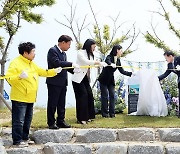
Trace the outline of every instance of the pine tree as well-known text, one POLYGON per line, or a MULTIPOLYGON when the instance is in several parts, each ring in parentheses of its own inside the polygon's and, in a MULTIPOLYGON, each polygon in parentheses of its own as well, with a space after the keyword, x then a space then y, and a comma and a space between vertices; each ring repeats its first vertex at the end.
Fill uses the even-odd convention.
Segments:
MULTIPOLYGON (((174 52, 178 54, 178 51, 173 49, 173 47, 168 46, 166 42, 161 39, 158 35, 155 30, 155 26, 154 28, 152 24, 151 26, 153 31, 153 34, 147 31, 145 35, 144 35, 147 42, 151 43, 152 44, 156 47, 165 50, 163 51, 169 50, 174 52)), ((171 19, 172 16, 170 16, 170 12, 167 11, 163 3, 163 0, 157 0, 157 1, 160 5, 162 12, 163 13, 159 12, 154 12, 156 13, 164 18, 164 19, 167 23, 169 28, 169 31, 171 31, 174 37, 175 36, 179 41, 180 39, 180 30, 177 26, 177 24, 175 27, 175 21, 174 23, 171 19)), ((178 12, 176 13, 180 13, 180 2, 177 1, 179 0, 169 0, 173 7, 178 12)), ((177 23, 179 22, 179 18, 177 18, 177 23)))

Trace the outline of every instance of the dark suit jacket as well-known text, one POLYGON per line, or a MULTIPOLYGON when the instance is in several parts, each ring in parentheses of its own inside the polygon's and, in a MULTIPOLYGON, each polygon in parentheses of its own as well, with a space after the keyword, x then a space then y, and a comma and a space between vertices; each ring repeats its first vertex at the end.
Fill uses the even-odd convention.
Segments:
MULTIPOLYGON (((108 67, 104 67, 98 79, 99 82, 105 85, 115 85, 114 77, 114 73, 118 68, 119 72, 123 74, 124 75, 131 76, 132 74, 132 72, 123 71, 125 70, 121 67, 115 68, 110 67, 112 66, 106 66, 108 67)), ((114 57, 110 55, 109 54, 106 58, 105 62, 109 65, 111 65, 111 63, 114 63, 114 57)), ((119 58, 118 57, 116 64, 117 66, 121 66, 121 63, 119 58)))
MULTIPOLYGON (((71 67, 73 63, 69 62, 66 61, 67 57, 66 59, 66 54, 65 52, 61 52, 57 46, 55 44, 55 46, 49 49, 47 57, 48 65, 48 69, 60 67, 71 67)), ((49 84, 59 86, 65 86, 66 84, 66 87, 68 82, 67 79, 67 70, 62 70, 59 74, 53 77, 49 77, 46 79, 46 83, 49 84)), ((69 72, 73 73, 73 69, 68 69, 69 72)))
POLYGON ((167 77, 171 72, 175 73, 178 77, 178 88, 180 88, 180 71, 173 70, 171 69, 175 69, 177 65, 180 65, 180 56, 178 57, 174 57, 174 66, 173 63, 168 63, 167 68, 167 69, 164 74, 163 74, 159 76, 158 75, 159 80, 161 80, 167 77))

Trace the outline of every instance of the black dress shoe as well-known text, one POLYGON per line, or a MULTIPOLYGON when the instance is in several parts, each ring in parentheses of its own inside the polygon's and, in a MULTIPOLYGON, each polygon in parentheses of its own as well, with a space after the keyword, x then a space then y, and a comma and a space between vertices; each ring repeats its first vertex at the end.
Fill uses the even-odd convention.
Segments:
POLYGON ((108 115, 102 115, 102 117, 107 118, 110 116, 108 115))
POLYGON ((63 123, 58 124, 56 125, 60 128, 71 128, 71 126, 65 122, 61 122, 63 123))
POLYGON ((50 126, 49 125, 49 129, 59 129, 59 127, 55 124, 50 126))
POLYGON ((115 114, 111 114, 110 117, 113 118, 115 117, 115 114))

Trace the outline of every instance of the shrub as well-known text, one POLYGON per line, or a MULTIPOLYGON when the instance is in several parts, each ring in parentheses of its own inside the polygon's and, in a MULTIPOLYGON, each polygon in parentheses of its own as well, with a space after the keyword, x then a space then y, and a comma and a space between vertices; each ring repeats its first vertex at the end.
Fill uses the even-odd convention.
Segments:
POLYGON ((168 115, 174 116, 177 115, 178 111, 179 100, 178 99, 178 91, 177 82, 177 78, 174 74, 173 76, 168 77, 170 78, 165 78, 165 79, 161 81, 161 86, 164 92, 165 98, 166 98, 166 102, 168 107, 168 115))
MULTIPOLYGON (((115 87, 115 113, 123 113, 123 111, 126 107, 125 100, 125 89, 123 89, 124 87, 124 82, 122 77, 120 77, 117 81, 115 87)), ((100 114, 101 112, 101 98, 99 85, 98 84, 96 94, 94 95, 95 107, 95 112, 96 114, 100 114)))

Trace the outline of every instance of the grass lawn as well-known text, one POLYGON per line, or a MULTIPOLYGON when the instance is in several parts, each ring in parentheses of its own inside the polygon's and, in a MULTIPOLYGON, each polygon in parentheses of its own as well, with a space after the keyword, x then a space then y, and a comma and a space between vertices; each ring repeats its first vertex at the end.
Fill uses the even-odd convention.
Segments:
MULTIPOLYGON (((116 114, 116 118, 102 118, 101 115, 96 115, 96 119, 92 122, 91 122, 87 125, 76 124, 76 115, 75 108, 67 108, 66 111, 66 122, 72 125, 73 128, 124 128, 141 127, 160 128, 166 128, 171 127, 180 128, 180 118, 179 118, 175 116, 159 117, 141 116, 131 116, 127 115, 127 110, 125 110, 123 114, 116 114)), ((36 110, 36 111, 33 117, 33 119, 31 127, 35 129, 40 129, 47 128, 46 120, 47 122, 46 113, 46 109, 39 108, 34 110, 36 110)), ((10 117, 10 112, 6 109, 1 109, 0 114, 0 120, 4 116, 5 118, 10 117)), ((6 127, 11 127, 11 122, 7 122, 0 125, 6 127)))

